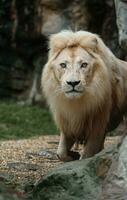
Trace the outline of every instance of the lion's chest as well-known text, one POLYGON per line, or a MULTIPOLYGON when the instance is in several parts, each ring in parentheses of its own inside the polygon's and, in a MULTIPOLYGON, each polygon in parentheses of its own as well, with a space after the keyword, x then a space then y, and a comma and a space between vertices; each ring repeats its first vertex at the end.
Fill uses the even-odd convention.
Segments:
POLYGON ((83 113, 83 108, 80 110, 61 110, 61 112, 59 112, 59 115, 57 121, 58 126, 64 134, 69 135, 71 135, 80 140, 81 140, 85 137, 87 129, 89 122, 89 121, 84 112, 83 113))

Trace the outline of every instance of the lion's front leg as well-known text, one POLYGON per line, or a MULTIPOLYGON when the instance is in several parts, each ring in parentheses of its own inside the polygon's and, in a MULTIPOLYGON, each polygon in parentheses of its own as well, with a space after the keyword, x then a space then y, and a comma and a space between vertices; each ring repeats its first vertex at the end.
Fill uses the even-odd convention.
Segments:
POLYGON ((83 151, 82 149, 80 156, 80 159, 91 157, 100 152, 104 147, 105 133, 106 123, 103 124, 98 122, 99 123, 95 123, 88 138, 86 143, 83 147, 83 151))
POLYGON ((109 120, 110 106, 110 102, 109 104, 108 101, 103 105, 103 109, 99 110, 93 118, 92 120, 92 124, 86 131, 86 136, 88 132, 88 137, 86 143, 87 144, 83 147, 83 151, 81 153, 80 159, 91 157, 100 152, 104 147, 104 143, 106 132, 106 130, 107 124, 109 120))
POLYGON ((104 136, 101 136, 101 138, 93 140, 93 138, 89 138, 89 139, 86 145, 82 147, 84 148, 83 149, 80 154, 80 160, 82 159, 91 157, 100 152, 104 147, 104 136))
POLYGON ((70 136, 66 136, 65 134, 61 133, 60 138, 60 139, 57 151, 58 158, 63 161, 71 161, 77 159, 79 159, 79 154, 76 152, 71 151, 71 149, 75 141, 74 138, 73 138, 70 136))

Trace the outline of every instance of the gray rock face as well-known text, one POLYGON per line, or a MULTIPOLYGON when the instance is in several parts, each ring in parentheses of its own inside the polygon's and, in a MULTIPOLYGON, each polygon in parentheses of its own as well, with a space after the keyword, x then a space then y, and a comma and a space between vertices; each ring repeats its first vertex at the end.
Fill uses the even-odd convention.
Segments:
POLYGON ((122 48, 127 52, 127 1, 123 0, 115 0, 116 10, 117 21, 119 36, 119 42, 122 48))
POLYGON ((34 192, 33 199, 42 200, 40 199, 47 200, 79 200, 91 200, 93 199, 98 200, 100 196, 101 192, 101 186, 102 182, 106 175, 109 168, 112 163, 112 152, 116 151, 111 149, 104 153, 105 152, 103 152, 97 155, 93 158, 83 160, 79 161, 70 162, 63 165, 57 169, 53 172, 52 172, 46 177, 35 187, 34 192))
POLYGON ((47 200, 87 200, 93 200, 91 199, 100 200, 127 200, 127 158, 126 154, 127 150, 127 135, 126 137, 120 146, 114 146, 113 148, 105 150, 91 158, 79 161, 75 161, 64 164, 60 167, 53 171, 37 184, 34 190, 32 199, 42 200, 40 199, 47 200))
POLYGON ((24 196, 25 195, 21 193, 16 191, 11 187, 6 185, 6 184, 3 183, 3 179, 2 181, 0 176, 0 200, 22 200, 27 198, 24 196))
POLYGON ((116 176, 118 177, 118 180, 122 179, 120 180, 122 181, 118 181, 118 184, 122 187, 126 189, 127 189, 127 136, 124 141, 123 142, 123 143, 120 148, 119 153, 118 165, 117 170, 116 176))
POLYGON ((126 200, 127 198, 127 155, 126 157, 127 151, 127 135, 119 149, 119 153, 117 155, 114 159, 111 167, 108 173, 106 178, 103 183, 102 190, 102 199, 116 200, 126 200))

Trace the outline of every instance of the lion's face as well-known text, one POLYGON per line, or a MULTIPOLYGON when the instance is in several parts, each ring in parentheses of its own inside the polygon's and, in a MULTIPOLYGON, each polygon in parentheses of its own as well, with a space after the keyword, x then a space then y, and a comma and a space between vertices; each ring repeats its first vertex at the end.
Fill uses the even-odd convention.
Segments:
POLYGON ((52 64, 55 78, 58 80, 58 84, 57 92, 62 93, 68 98, 79 98, 85 94, 87 89, 90 85, 92 81, 94 73, 94 64, 95 60, 94 57, 82 48, 80 47, 72 47, 70 48, 66 48, 59 53, 59 54, 53 62, 52 64))

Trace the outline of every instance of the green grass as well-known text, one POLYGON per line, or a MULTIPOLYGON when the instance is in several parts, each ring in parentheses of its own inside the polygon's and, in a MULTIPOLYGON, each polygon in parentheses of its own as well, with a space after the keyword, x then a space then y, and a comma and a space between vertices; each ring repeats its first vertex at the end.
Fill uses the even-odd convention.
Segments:
POLYGON ((56 128, 52 119, 51 115, 47 109, 42 108, 38 106, 22 106, 12 102, 0 102, 0 138, 1 140, 10 139, 17 139, 28 138, 30 137, 43 135, 50 134, 56 134, 57 132, 56 128))

